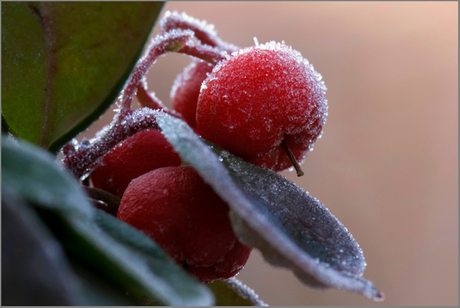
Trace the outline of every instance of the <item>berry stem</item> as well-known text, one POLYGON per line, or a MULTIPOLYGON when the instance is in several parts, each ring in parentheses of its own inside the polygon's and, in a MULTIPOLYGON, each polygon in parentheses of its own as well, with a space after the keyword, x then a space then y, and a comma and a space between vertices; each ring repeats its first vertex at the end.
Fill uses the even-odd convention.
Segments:
POLYGON ((227 52, 214 47, 210 47, 206 45, 193 45, 187 43, 179 50, 177 52, 201 59, 215 65, 222 60, 226 59, 227 52))
POLYGON ((95 207, 103 210, 111 215, 116 216, 120 203, 120 198, 106 191, 99 189, 91 187, 83 187, 88 194, 92 202, 95 207))
POLYGON ((227 53, 217 48, 206 45, 192 45, 187 43, 195 34, 190 30, 176 30, 174 29, 168 32, 160 34, 153 38, 144 56, 139 60, 134 69, 127 84, 122 93, 120 112, 120 121, 131 112, 131 104, 133 97, 139 89, 139 87, 151 66, 155 63, 159 56, 163 55, 168 52, 176 52, 181 53, 207 61, 213 64, 217 64, 221 60, 225 59, 227 53))
POLYGON ((80 179, 94 168, 102 157, 119 143, 132 136, 138 132, 150 129, 160 129, 157 123, 156 117, 157 111, 144 107, 131 112, 120 120, 121 114, 117 114, 111 124, 102 131, 94 138, 86 142, 82 142, 72 151, 65 155, 62 161, 64 166, 70 170, 76 177, 80 179))
POLYGON ((147 88, 147 84, 145 76, 144 76, 143 80, 138 84, 137 89, 136 96, 140 104, 144 107, 148 107, 152 109, 157 110, 169 111, 168 109, 162 102, 159 98, 157 98, 154 92, 148 92, 147 88))
POLYGON ((145 54, 138 62, 126 86, 123 91, 120 112, 120 121, 131 111, 131 102, 139 84, 147 73, 150 68, 156 61, 158 57, 168 52, 180 50, 190 38, 194 35, 192 31, 188 30, 183 31, 173 30, 163 35, 158 35, 154 38, 152 40, 145 54))
POLYGON ((283 139, 281 143, 281 145, 285 151, 289 159, 293 165, 296 171, 298 177, 303 176, 304 174, 304 172, 302 171, 300 166, 296 160, 292 152, 288 146, 284 139, 283 139))
POLYGON ((195 37, 203 43, 211 46, 216 47, 220 45, 219 39, 215 33, 215 31, 212 31, 213 25, 208 25, 204 22, 200 22, 196 19, 187 15, 184 13, 180 14, 175 11, 171 12, 167 11, 164 16, 160 22, 160 26, 163 33, 169 32, 174 29, 187 29, 191 30, 195 33, 195 37))
POLYGON ((147 107, 154 110, 161 110, 170 115, 183 120, 183 117, 177 112, 173 110, 169 110, 162 102, 159 98, 156 97, 154 92, 151 92, 147 91, 146 82, 141 82, 138 86, 136 96, 139 102, 143 107, 147 107))
POLYGON ((162 32, 165 33, 175 29, 181 29, 183 30, 188 29, 193 31, 195 38, 201 42, 201 44, 208 45, 230 53, 239 49, 238 47, 232 44, 222 41, 217 35, 217 33, 214 29, 214 25, 208 24, 204 21, 201 21, 192 17, 191 17, 184 13, 180 14, 175 11, 171 12, 167 11, 164 16, 160 22, 160 27, 162 32))

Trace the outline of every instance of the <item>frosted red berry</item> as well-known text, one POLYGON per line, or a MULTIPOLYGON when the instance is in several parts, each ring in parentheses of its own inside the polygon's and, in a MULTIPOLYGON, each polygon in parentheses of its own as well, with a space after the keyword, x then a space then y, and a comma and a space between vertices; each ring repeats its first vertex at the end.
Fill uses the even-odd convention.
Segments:
POLYGON ((224 279, 232 277, 240 271, 248 259, 251 248, 240 243, 234 233, 228 216, 229 208, 227 204, 217 196, 211 187, 204 183, 196 171, 189 166, 159 168, 143 175, 132 181, 122 197, 117 217, 140 230, 153 239, 167 252, 169 256, 202 282, 207 283, 217 279, 224 279))
POLYGON ((196 116, 197 130, 202 137, 255 164, 277 171, 281 171, 293 166, 281 144, 285 142, 299 162, 303 161, 308 151, 312 149, 314 142, 320 137, 327 113, 326 88, 320 76, 302 55, 283 43, 270 42, 266 44, 248 48, 239 51, 217 65, 203 83, 199 97, 196 116))
POLYGON ((184 70, 184 71, 177 76, 174 82, 171 92, 171 101, 173 109, 180 113, 184 119, 192 128, 196 128, 196 111, 199 93, 200 93, 201 83, 206 79, 207 75, 212 71, 213 67, 206 62, 199 60, 193 60, 184 70))
POLYGON ((157 168, 168 166, 179 166, 181 162, 180 156, 176 153, 161 132, 153 130, 139 132, 124 141, 118 145, 110 152, 105 155, 97 167, 90 175, 91 182, 94 187, 107 191, 117 196, 121 197, 126 188, 131 181, 141 175, 157 168))

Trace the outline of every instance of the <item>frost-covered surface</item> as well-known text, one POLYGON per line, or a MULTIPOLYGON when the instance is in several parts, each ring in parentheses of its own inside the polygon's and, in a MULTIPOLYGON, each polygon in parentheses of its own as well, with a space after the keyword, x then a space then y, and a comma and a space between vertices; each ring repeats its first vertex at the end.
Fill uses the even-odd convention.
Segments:
POLYGON ((2 141, 2 163, 5 167, 2 171, 2 190, 16 194, 41 211, 46 210, 48 214, 43 216, 44 222, 53 222, 48 225, 61 241, 66 250, 70 250, 75 256, 93 267, 98 266, 98 273, 111 273, 115 285, 126 288, 133 298, 140 298, 144 295, 167 305, 212 305, 213 296, 206 287, 200 284, 179 267, 149 238, 143 233, 104 212, 95 210, 88 202, 87 197, 77 181, 67 173, 61 170, 50 153, 26 142, 14 143, 5 137, 2 141), (95 255, 100 258, 91 257, 95 255))
POLYGON ((256 306, 268 306, 266 303, 259 299, 259 296, 250 288, 237 279, 235 278, 231 278, 226 280, 222 280, 228 287, 234 291, 240 296, 245 299, 250 301, 251 305, 256 306))
POLYGON ((232 210, 231 218, 234 224, 235 231, 242 241, 260 250, 268 261, 274 265, 290 268, 305 284, 315 287, 334 287, 359 293, 377 300, 383 299, 383 294, 378 291, 371 282, 361 277, 366 265, 360 248, 346 228, 317 200, 291 182, 273 172, 250 164, 216 147, 207 147, 186 123, 159 112, 156 120, 166 137, 183 159, 192 165, 209 185, 229 204, 232 210), (217 156, 214 151, 222 155, 217 156))
POLYGON ((218 47, 224 50, 229 51, 234 51, 238 49, 235 45, 223 41, 217 36, 217 32, 213 24, 210 24, 203 20, 202 21, 188 15, 184 11, 180 14, 176 11, 167 11, 160 22, 160 26, 163 32, 169 31, 173 29, 189 29, 194 31, 196 38, 201 41, 202 44, 208 45, 214 47, 218 47))
POLYGON ((182 47, 194 34, 191 30, 171 30, 169 32, 155 36, 147 48, 147 50, 143 57, 139 60, 133 72, 130 77, 128 82, 122 93, 122 115, 125 110, 129 110, 130 105, 138 85, 142 82, 144 77, 147 73, 151 66, 155 63, 159 56, 161 56, 170 51, 176 51, 182 47))
POLYGON ((78 178, 84 176, 88 173, 98 164, 102 157, 122 141, 140 131, 151 129, 158 129, 156 116, 164 112, 154 111, 149 108, 145 107, 136 110, 123 117, 115 117, 110 125, 106 126, 100 131, 90 140, 84 140, 79 144, 74 140, 66 146, 65 155, 62 163, 78 178))
POLYGON ((198 100, 201 84, 206 77, 211 72, 213 67, 208 63, 204 61, 194 59, 184 70, 182 73, 178 74, 173 84, 170 95, 171 99, 171 103, 174 110, 181 114, 185 120, 192 128, 196 128, 196 108, 198 100))
POLYGON ((308 151, 312 150, 315 141, 320 137, 328 113, 327 101, 325 97, 326 88, 321 76, 314 68, 300 53, 284 43, 272 42, 242 49, 232 53, 230 57, 218 63, 202 84, 196 115, 197 130, 202 137, 257 165, 281 172, 293 165, 285 154, 283 142, 289 147, 297 161, 302 162, 308 151))

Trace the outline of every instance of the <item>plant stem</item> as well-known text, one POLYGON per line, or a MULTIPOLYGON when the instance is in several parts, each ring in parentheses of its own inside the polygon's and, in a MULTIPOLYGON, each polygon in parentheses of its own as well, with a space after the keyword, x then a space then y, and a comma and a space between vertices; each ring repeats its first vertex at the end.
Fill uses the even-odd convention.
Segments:
POLYGON ((159 112, 146 107, 135 110, 126 116, 122 120, 118 119, 121 115, 116 116, 110 125, 96 135, 96 137, 85 143, 80 143, 78 147, 68 153, 61 162, 79 179, 91 171, 103 156, 107 153, 119 143, 132 136, 138 132, 150 129, 156 129, 160 130, 156 120, 156 116, 159 112))
POLYGON ((283 139, 281 143, 281 145, 285 151, 289 159, 293 165, 296 171, 298 177, 303 176, 304 174, 304 172, 302 171, 300 166, 296 160, 292 152, 288 146, 284 139, 283 139))
POLYGON ((130 108, 132 99, 139 84, 147 73, 150 68, 156 61, 159 57, 167 52, 176 51, 184 46, 187 40, 188 40, 193 36, 193 32, 188 30, 180 31, 173 30, 163 35, 157 35, 148 46, 146 54, 139 60, 123 92, 121 103, 120 116, 121 114, 120 120, 132 110, 130 108))

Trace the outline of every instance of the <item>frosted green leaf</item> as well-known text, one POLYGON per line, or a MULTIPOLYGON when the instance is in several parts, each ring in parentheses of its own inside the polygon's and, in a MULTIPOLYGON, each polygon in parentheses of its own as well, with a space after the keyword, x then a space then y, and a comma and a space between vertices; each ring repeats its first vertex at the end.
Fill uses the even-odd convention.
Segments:
POLYGON ((323 288, 333 287, 355 292, 377 300, 383 300, 383 294, 378 291, 371 282, 361 277, 366 265, 361 249, 346 228, 316 199, 293 183, 273 171, 253 165, 204 140, 200 139, 185 122, 163 113, 157 113, 157 121, 163 133, 184 161, 193 166, 207 183, 212 186, 218 195, 229 204, 231 209, 230 216, 235 232, 243 243, 260 250, 267 261, 274 265, 289 268, 304 283, 312 287, 323 288))

